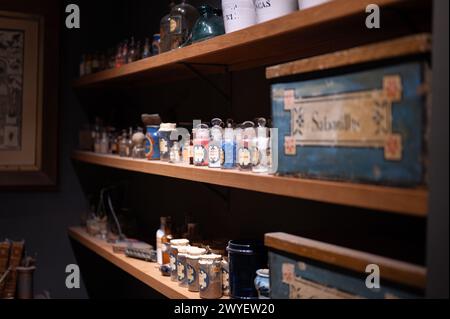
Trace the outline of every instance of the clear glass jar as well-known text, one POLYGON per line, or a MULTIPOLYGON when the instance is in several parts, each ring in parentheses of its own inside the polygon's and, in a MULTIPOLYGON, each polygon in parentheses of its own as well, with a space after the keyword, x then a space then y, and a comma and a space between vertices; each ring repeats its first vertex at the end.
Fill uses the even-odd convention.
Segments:
POLYGON ((177 263, 178 247, 184 247, 189 245, 189 240, 185 239, 172 239, 170 242, 169 256, 169 260, 171 271, 171 280, 173 281, 177 281, 177 263))
POLYGON ((196 22, 200 15, 196 8, 186 2, 186 0, 182 0, 182 2, 174 7, 171 11, 170 18, 169 37, 170 36, 171 49, 175 49, 187 45, 188 41, 190 38, 192 30, 196 22))
POLYGON ((255 148, 255 144, 256 132, 254 127, 254 123, 250 121, 246 121, 241 126, 242 130, 240 132, 241 136, 239 138, 237 157, 238 165, 241 170, 251 170, 252 166, 252 160, 254 160, 253 156, 253 152, 255 148))
POLYGON ((133 146, 132 153, 132 158, 137 159, 144 159, 146 158, 145 145, 145 136, 143 133, 142 128, 138 128, 137 132, 134 133, 132 137, 133 146))
POLYGON ((179 164, 177 163, 182 163, 181 152, 181 148, 179 142, 175 141, 172 146, 170 150, 170 158, 169 162, 172 163, 179 164))
POLYGON ((208 156, 209 134, 209 127, 205 124, 199 124, 195 130, 193 145, 193 161, 195 166, 208 166, 208 156))
POLYGON ((221 125, 223 124, 222 120, 216 118, 211 121, 213 125, 210 131, 210 139, 208 147, 208 166, 211 168, 220 168, 222 164, 224 156, 223 155, 222 143, 223 135, 223 131, 221 125))
POLYGON ((266 121, 263 117, 258 120, 258 126, 256 129, 256 145, 253 152, 252 161, 253 166, 252 171, 258 173, 266 173, 269 171, 270 159, 269 133, 269 130, 266 126, 266 121))
POLYGON ((200 256, 206 253, 206 249, 197 247, 189 247, 186 262, 186 268, 187 276, 188 290, 194 292, 199 292, 199 281, 198 277, 199 273, 199 260, 200 256))
POLYGON ((160 149, 160 160, 168 162, 170 161, 170 150, 173 144, 173 140, 172 142, 171 137, 172 132, 176 130, 176 124, 172 123, 162 123, 158 132, 160 149))
POLYGON ((221 298, 223 294, 222 289, 222 274, 221 265, 222 255, 210 254, 208 255, 202 255, 199 260, 199 281, 200 297, 206 299, 216 299, 221 298))

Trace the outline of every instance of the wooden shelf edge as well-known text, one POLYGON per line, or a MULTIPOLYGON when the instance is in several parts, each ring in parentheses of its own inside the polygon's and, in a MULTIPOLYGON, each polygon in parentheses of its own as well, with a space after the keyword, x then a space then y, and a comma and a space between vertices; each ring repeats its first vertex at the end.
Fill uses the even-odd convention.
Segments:
POLYGON ((296 75, 309 72, 323 70, 375 61, 384 59, 395 58, 412 55, 424 54, 431 51, 431 34, 427 33, 418 34, 358 47, 305 59, 295 61, 266 68, 266 79, 273 79, 286 76, 296 75))
POLYGON ((391 281, 407 285, 416 288, 425 289, 426 285, 426 276, 427 272, 425 267, 420 266, 376 255, 329 244, 300 237, 284 233, 269 233, 265 235, 265 245, 271 248, 326 263, 355 271, 361 273, 365 273, 366 266, 370 264, 377 264, 380 268, 380 273, 381 277, 391 281))
POLYGON ((112 245, 107 243, 103 240, 91 236, 81 227, 69 227, 68 232, 69 236, 90 250, 94 252, 150 287, 167 297, 173 299, 198 299, 200 298, 198 293, 190 292, 185 288, 179 287, 178 283, 170 281, 170 277, 163 277, 158 270, 155 263, 151 263, 127 257, 125 255, 114 253, 112 250, 112 245))
MULTIPOLYGON (((221 60, 214 61, 218 64, 233 66, 233 63, 224 63, 223 57, 230 51, 241 49, 250 44, 263 41, 268 41, 274 38, 323 24, 365 13, 366 6, 372 2, 365 0, 345 0, 345 6, 342 1, 336 0, 305 10, 300 10, 280 18, 269 21, 235 32, 216 37, 212 39, 191 45, 187 47, 174 50, 125 65, 118 68, 106 70, 97 73, 84 76, 73 81, 73 86, 77 88, 87 87, 106 82, 134 76, 142 73, 165 68, 173 67, 180 63, 198 61, 207 56, 222 56, 221 60)), ((377 4, 380 8, 404 4, 405 0, 378 0, 377 4)), ((236 65, 243 65, 242 60, 236 65)))
POLYGON ((97 165, 137 172, 217 185, 283 196, 358 207, 419 217, 426 217, 428 209, 428 191, 423 188, 401 188, 342 182, 325 181, 242 172, 237 170, 224 170, 172 164, 159 161, 136 160, 112 155, 102 155, 91 152, 75 151, 72 156, 74 160, 97 165))

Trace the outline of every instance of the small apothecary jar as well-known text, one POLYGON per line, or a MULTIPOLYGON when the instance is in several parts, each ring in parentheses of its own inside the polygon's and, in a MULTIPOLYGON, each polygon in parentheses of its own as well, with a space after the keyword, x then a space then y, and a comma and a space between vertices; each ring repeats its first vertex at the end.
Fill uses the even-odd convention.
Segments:
POLYGON ((173 281, 177 281, 177 262, 178 248, 181 247, 185 247, 189 245, 189 240, 185 239, 174 239, 170 241, 169 256, 170 265, 171 271, 171 280, 173 281))
POLYGON ((214 254, 208 255, 202 255, 199 259, 199 281, 200 297, 206 299, 217 299, 222 297, 222 273, 221 266, 222 256, 214 254))
POLYGON ((186 263, 187 280, 188 286, 188 290, 194 292, 199 292, 199 260, 200 256, 206 253, 206 249, 197 247, 189 247, 187 254, 186 263))

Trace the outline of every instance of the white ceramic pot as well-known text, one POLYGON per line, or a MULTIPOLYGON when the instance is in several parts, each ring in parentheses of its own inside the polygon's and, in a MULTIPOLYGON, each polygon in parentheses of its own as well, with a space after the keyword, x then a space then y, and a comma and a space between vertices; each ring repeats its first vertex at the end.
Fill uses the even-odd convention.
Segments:
POLYGON ((312 7, 325 3, 330 1, 332 0, 298 0, 298 5, 300 10, 306 9, 312 7))
POLYGON ((254 0, 256 9, 257 18, 257 22, 259 23, 274 19, 288 14, 298 10, 298 0, 254 0))
POLYGON ((226 33, 237 31, 251 26, 256 24, 256 12, 254 4, 254 0, 222 0, 222 6, 223 14, 225 29, 226 33))

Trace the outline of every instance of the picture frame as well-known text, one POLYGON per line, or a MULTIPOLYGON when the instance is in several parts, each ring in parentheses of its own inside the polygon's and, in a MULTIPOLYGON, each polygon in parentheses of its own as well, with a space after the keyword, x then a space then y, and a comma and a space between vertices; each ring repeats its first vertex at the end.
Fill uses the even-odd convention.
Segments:
POLYGON ((0 189, 54 189, 57 184, 57 101, 58 91, 57 87, 58 73, 54 66, 57 62, 58 54, 51 49, 54 45, 51 38, 47 37, 44 22, 44 17, 37 15, 0 11, 0 189))

